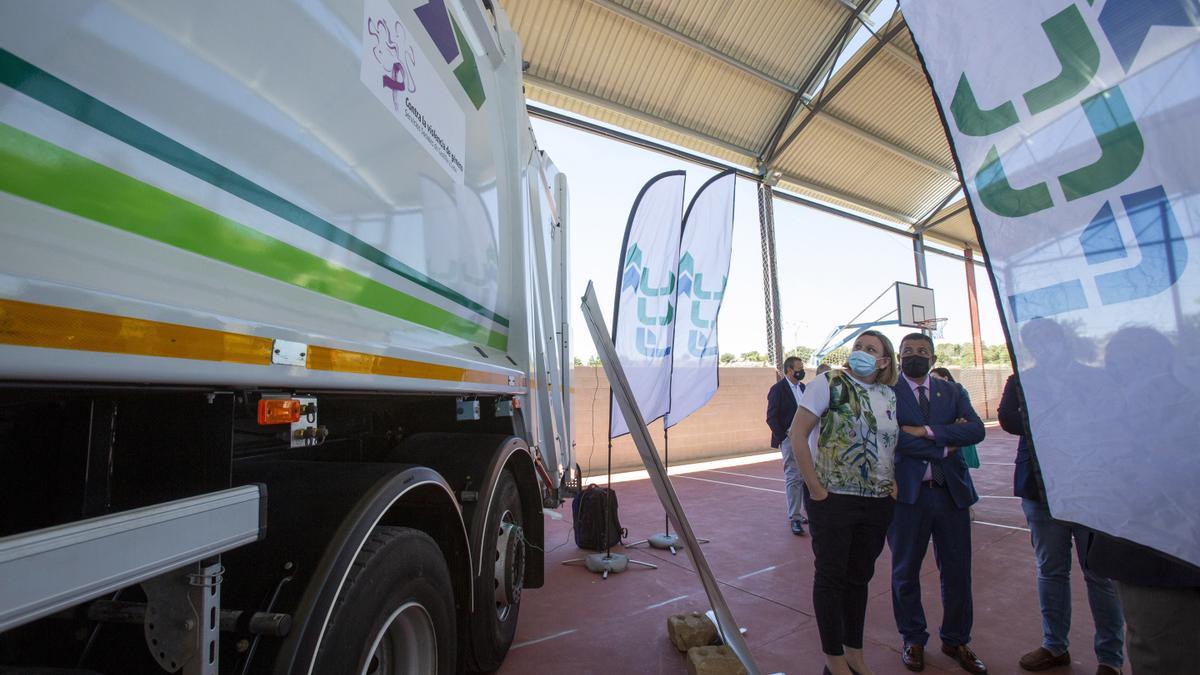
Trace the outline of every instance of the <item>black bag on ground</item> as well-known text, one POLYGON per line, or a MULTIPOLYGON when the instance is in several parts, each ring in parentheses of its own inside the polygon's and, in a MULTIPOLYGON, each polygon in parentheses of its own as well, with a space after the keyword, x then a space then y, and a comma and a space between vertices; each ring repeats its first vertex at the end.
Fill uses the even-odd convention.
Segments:
POLYGON ((574 536, 576 545, 580 548, 601 551, 620 543, 621 539, 628 534, 621 526, 618 516, 618 504, 615 490, 594 485, 590 485, 573 499, 572 506, 574 536), (605 520, 606 511, 605 504, 607 500, 608 525, 605 520), (608 541, 604 540, 607 533, 608 541))

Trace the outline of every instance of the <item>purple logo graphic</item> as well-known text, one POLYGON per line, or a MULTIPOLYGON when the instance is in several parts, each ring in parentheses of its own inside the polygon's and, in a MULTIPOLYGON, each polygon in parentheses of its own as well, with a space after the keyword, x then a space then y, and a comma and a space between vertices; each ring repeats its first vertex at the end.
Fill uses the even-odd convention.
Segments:
POLYGON ((391 91, 394 106, 397 113, 402 109, 401 92, 416 92, 416 84, 414 76, 415 55, 412 47, 398 43, 406 37, 403 26, 396 22, 393 31, 383 19, 367 17, 367 31, 376 41, 371 49, 373 57, 383 71, 381 82, 384 88, 391 91))
POLYGON ((415 9, 414 12, 434 42, 446 63, 450 65, 459 55, 459 50, 452 23, 445 5, 444 0, 431 0, 424 5, 415 9))

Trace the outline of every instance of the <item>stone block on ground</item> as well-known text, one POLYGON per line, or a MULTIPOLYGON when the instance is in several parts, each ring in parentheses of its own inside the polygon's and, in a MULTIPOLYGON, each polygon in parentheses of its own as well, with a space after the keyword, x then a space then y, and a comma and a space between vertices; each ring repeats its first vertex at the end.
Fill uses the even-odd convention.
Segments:
POLYGON ((747 672, 731 649, 725 646, 692 647, 687 653, 687 661, 688 675, 747 675, 747 672))
POLYGON ((691 648, 711 645, 717 642, 717 632, 715 627, 704 614, 696 612, 669 616, 667 624, 669 638, 677 649, 681 652, 686 652, 691 648))

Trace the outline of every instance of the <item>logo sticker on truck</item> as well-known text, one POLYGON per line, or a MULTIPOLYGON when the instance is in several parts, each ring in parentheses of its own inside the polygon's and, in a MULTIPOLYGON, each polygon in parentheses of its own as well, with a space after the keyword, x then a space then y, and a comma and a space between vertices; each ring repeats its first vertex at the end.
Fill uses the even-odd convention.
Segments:
POLYGON ((386 0, 367 0, 364 9, 360 78, 380 102, 384 104, 414 138, 458 184, 464 183, 465 141, 465 115, 451 91, 439 77, 430 60, 416 43, 394 10, 386 0))

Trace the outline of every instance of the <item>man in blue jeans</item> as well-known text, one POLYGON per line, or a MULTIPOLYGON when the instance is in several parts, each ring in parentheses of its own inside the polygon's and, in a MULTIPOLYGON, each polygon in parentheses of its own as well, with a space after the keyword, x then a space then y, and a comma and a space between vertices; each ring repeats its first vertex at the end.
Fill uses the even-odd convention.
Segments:
POLYGON ((1072 540, 1084 574, 1089 603, 1095 627, 1094 648, 1098 662, 1097 675, 1120 673, 1123 663, 1123 637, 1124 625, 1121 606, 1112 581, 1094 574, 1086 565, 1085 558, 1094 533, 1087 528, 1053 519, 1046 503, 1039 470, 1025 428, 1022 411, 1023 399, 1015 376, 1009 376, 998 409, 998 416, 1002 429, 1019 437, 1014 476, 1014 495, 1022 498, 1022 505, 1029 525, 1038 568, 1038 593, 1042 616, 1043 646, 1022 656, 1018 663, 1024 670, 1037 671, 1070 664, 1068 633, 1070 629, 1072 604, 1070 581, 1072 540))

